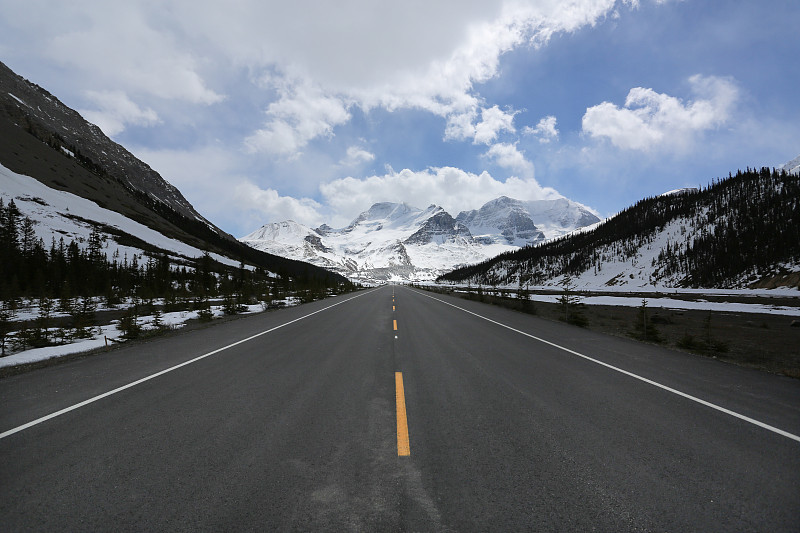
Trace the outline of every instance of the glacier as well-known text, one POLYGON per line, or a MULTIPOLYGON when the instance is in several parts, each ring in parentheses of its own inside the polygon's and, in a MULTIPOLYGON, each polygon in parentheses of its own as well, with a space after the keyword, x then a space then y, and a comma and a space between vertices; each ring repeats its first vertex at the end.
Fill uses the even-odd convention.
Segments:
POLYGON ((406 203, 382 202, 374 204, 343 228, 335 229, 325 224, 314 228, 289 220, 267 224, 240 239, 244 243, 263 251, 289 258, 305 261, 337 272, 354 281, 365 283, 392 281, 428 281, 458 266, 479 262, 491 257, 560 236, 600 221, 589 208, 565 198, 533 201, 522 201, 500 196, 475 210, 463 211, 454 217, 439 206, 433 204, 422 210, 406 203))

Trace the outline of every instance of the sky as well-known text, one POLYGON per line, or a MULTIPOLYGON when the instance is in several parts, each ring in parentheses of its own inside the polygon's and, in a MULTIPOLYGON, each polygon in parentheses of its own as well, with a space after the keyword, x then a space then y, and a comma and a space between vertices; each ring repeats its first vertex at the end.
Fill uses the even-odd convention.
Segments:
POLYGON ((645 197, 682 187, 698 187, 745 167, 778 166, 800 155, 800 3, 795 0, 465 0, 343 1, 201 0, 72 0, 0 0, 0 59, 20 75, 47 89, 172 182, 205 217, 239 238, 267 223, 291 219, 309 225, 344 226, 376 201, 406 202, 421 209, 435 203, 454 215, 502 195, 524 200, 566 197, 586 205, 605 218, 645 197))

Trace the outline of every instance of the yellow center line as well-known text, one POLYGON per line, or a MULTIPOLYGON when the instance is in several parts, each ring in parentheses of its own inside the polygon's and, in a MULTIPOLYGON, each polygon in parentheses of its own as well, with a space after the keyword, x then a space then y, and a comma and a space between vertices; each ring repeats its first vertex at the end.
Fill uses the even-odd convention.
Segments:
POLYGON ((397 320, 395 320, 397 319, 393 320, 393 327, 394 331, 397 331, 398 329, 397 324, 397 320))
POLYGON ((401 372, 395 372, 396 387, 397 431, 397 438, 398 456, 410 456, 410 446, 408 430, 403 380, 401 372))
POLYGON ((393 304, 393 311, 395 311, 395 307, 393 304))

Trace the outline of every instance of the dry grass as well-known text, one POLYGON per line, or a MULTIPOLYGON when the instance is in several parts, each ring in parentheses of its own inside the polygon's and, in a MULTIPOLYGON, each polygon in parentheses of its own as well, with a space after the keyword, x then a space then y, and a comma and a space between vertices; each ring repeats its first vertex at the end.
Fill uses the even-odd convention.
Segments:
MULTIPOLYGON (((701 310, 675 310, 647 308, 648 320, 657 333, 657 338, 644 338, 641 329, 637 330, 636 325, 641 319, 641 309, 637 307, 598 305, 584 305, 581 310, 587 329, 618 336, 624 336, 714 358, 736 364, 794 377, 800 379, 800 328, 791 325, 800 321, 789 316, 769 314, 714 312, 701 310)), ((549 320, 564 320, 563 306, 553 303, 533 302, 527 311, 549 320)), ((482 298, 484 302, 523 311, 521 302, 514 298, 505 298, 483 294, 482 298)), ((477 294, 452 293, 457 296, 478 300, 477 294)))

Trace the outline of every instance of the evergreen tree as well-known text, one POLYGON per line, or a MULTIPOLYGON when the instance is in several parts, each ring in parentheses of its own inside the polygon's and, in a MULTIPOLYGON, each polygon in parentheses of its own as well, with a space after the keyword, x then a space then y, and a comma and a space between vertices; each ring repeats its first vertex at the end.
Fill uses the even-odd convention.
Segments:
POLYGON ((582 313, 581 302, 580 296, 575 293, 576 286, 571 275, 567 274, 564 277, 560 285, 562 289, 562 295, 558 298, 558 303, 562 306, 564 313, 563 321, 569 323, 582 326, 587 323, 582 313))
POLYGON ((207 322, 213 320, 213 312, 210 305, 210 302, 207 296, 204 295, 197 298, 194 303, 194 307, 198 313, 198 317, 201 322, 207 322))
POLYGON ((662 341, 661 335, 656 326, 650 318, 649 315, 646 298, 643 298, 636 321, 634 325, 634 329, 633 336, 641 340, 658 343, 662 341))
POLYGON ((35 244, 37 240, 33 220, 26 216, 22 219, 22 223, 20 229, 20 236, 19 241, 21 253, 24 259, 29 259, 33 254, 35 244))
POLYGON ((518 284, 517 297, 521 304, 521 311, 532 314, 536 314, 536 310, 531 300, 531 296, 530 291, 525 288, 527 283, 522 275, 520 275, 518 284))
POLYGON ((125 339, 133 339, 138 337, 141 331, 141 327, 138 322, 138 301, 134 298, 132 303, 119 321, 119 329, 122 333, 122 337, 125 339))
POLYGON ((30 332, 28 342, 32 347, 41 347, 51 345, 50 334, 50 329, 52 321, 53 301, 45 295, 38 300, 38 307, 39 311, 34 324, 34 329, 30 332))
POLYGON ((95 317, 96 305, 92 297, 83 297, 81 301, 73 306, 70 312, 72 320, 72 326, 74 330, 74 336, 77 338, 88 338, 92 336, 91 331, 95 317))
POLYGON ((161 330, 165 328, 163 321, 163 314, 160 308, 154 308, 151 321, 151 325, 156 331, 161 330))
MULTIPOLYGON (((14 314, 5 301, 1 301, 0 304, 0 356, 6 356, 6 348, 8 336, 13 330, 13 324, 14 314)), ((0 208, 2 208, 1 204, 0 208)))

